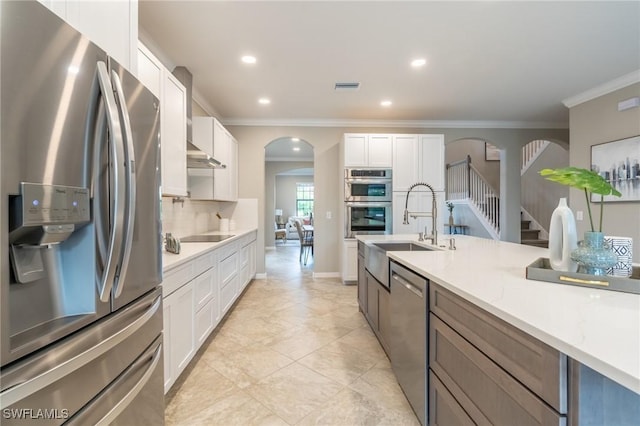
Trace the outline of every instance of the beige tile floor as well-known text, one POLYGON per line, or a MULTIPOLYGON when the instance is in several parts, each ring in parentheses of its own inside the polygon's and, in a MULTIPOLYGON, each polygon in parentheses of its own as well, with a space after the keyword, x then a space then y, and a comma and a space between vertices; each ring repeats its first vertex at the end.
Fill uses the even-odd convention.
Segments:
POLYGON ((312 279, 312 258, 305 268, 298 261, 299 248, 289 243, 267 251, 267 279, 253 281, 226 319, 212 335, 168 394, 165 415, 167 425, 412 425, 419 424, 392 373, 389 361, 358 309, 355 286, 343 286, 338 279, 312 279))

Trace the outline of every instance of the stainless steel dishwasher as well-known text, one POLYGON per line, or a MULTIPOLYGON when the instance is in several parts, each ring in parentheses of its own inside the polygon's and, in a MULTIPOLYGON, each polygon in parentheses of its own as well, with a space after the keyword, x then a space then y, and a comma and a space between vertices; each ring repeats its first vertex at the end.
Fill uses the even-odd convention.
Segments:
POLYGON ((390 351, 392 368, 401 387, 421 424, 426 424, 427 414, 426 398, 428 394, 426 377, 427 371, 427 334, 428 280, 397 263, 391 260, 390 265, 391 275, 390 284, 391 332, 390 351))

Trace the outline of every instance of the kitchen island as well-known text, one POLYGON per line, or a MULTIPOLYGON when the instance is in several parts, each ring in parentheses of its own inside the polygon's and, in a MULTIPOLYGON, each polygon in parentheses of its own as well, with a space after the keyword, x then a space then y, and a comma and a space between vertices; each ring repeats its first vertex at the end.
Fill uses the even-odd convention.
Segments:
MULTIPOLYGON (((578 363, 611 380, 638 405, 640 390, 640 295, 529 280, 525 278, 525 267, 540 257, 548 257, 548 249, 459 235, 455 238, 457 250, 447 250, 449 236, 440 240, 440 250, 428 251, 388 251, 388 257, 430 280, 432 287, 440 287, 520 331, 538 340, 578 363)), ((357 238, 367 244, 383 241, 417 241, 416 235, 389 235, 385 236, 362 236, 357 238)))

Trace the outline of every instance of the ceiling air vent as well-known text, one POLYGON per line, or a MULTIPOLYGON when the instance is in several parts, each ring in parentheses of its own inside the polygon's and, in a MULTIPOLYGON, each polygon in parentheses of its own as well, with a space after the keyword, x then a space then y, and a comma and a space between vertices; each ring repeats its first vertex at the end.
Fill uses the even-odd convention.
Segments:
POLYGON ((335 88, 334 86, 335 91, 355 91, 359 89, 360 85, 360 83, 356 82, 337 82, 339 83, 335 83, 335 88))

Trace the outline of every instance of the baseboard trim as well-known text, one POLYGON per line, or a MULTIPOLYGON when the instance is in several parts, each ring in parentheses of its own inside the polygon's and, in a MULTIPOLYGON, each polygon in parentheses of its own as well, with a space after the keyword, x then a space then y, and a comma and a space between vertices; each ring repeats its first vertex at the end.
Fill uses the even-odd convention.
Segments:
POLYGON ((341 274, 338 272, 313 272, 312 277, 315 278, 340 278, 341 274))
POLYGON ((253 279, 257 279, 262 280, 267 279, 267 273, 256 273, 255 278, 253 279))

